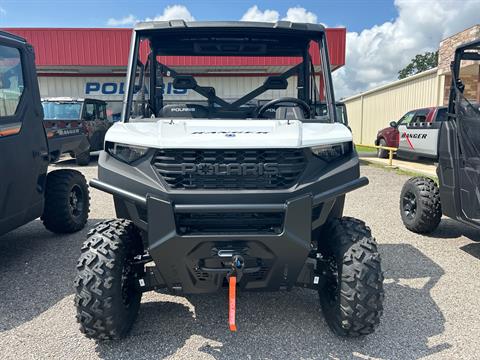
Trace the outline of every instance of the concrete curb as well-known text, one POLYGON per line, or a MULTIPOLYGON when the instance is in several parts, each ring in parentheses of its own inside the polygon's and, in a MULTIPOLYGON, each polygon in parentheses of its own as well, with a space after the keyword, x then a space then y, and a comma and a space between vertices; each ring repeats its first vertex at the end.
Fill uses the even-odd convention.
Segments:
POLYGON ((360 160, 373 164, 378 165, 384 166, 386 168, 390 168, 414 172, 429 177, 433 177, 437 178, 436 169, 436 165, 419 164, 412 162, 394 160, 392 167, 388 166, 388 159, 382 159, 371 157, 360 157, 360 160))

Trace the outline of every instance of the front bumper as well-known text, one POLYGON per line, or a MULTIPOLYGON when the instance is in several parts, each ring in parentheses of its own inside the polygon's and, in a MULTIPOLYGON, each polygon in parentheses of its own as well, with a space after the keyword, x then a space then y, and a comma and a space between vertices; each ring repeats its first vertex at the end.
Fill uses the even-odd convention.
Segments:
MULTIPOLYGON (((220 258, 221 251, 243 256, 247 268, 258 268, 257 270, 244 276, 240 281, 239 286, 246 289, 265 289, 276 290, 280 288, 291 288, 295 283, 311 248, 311 221, 312 201, 311 197, 306 196, 287 202, 284 207, 285 218, 281 234, 227 234, 179 235, 176 230, 174 204, 151 197, 147 201, 149 223, 148 230, 149 251, 156 264, 156 269, 169 288, 180 290, 185 293, 216 292, 221 286, 230 267, 224 263, 230 258, 220 258)), ((247 211, 263 211, 267 209, 253 207, 247 211)), ((236 210, 245 211, 241 208, 236 210)), ((223 208, 217 210, 228 210, 223 208)))
POLYGON ((188 294, 214 292, 222 286, 229 269, 229 259, 220 254, 241 255, 245 260, 245 268, 252 270, 241 277, 238 286, 245 289, 265 289, 269 290, 288 289, 299 283, 299 277, 304 284, 312 280, 312 262, 307 261, 312 250, 312 232, 324 224, 336 206, 343 210, 343 200, 346 193, 368 184, 368 178, 358 177, 358 158, 353 157, 332 168, 332 174, 323 173, 319 180, 298 188, 272 192, 266 191, 180 192, 173 194, 155 188, 144 178, 141 183, 135 180, 144 173, 132 172, 132 167, 124 173, 124 165, 102 154, 99 163, 99 173, 101 180, 91 180, 91 186, 114 195, 118 216, 131 219, 140 229, 144 230, 148 251, 155 263, 155 278, 166 287, 188 294), (253 223, 267 215, 269 220, 280 219, 280 225, 269 227, 242 226, 241 221, 245 218, 253 223), (209 226, 194 227, 198 218, 210 220, 221 219, 209 226), (223 221, 232 221, 233 216, 235 227, 221 226, 223 221), (188 225, 179 224, 185 217, 188 225), (119 214, 119 202, 123 209, 119 214))

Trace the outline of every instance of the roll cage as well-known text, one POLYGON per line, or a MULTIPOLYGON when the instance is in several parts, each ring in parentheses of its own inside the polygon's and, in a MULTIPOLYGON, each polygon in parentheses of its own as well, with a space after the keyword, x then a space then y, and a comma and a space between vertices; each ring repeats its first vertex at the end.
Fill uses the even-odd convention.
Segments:
POLYGON ((127 88, 121 120, 128 122, 134 108, 134 94, 140 94, 140 108, 136 109, 141 118, 161 117, 161 109, 165 106, 163 90, 165 76, 172 78, 174 88, 192 90, 207 100, 210 117, 240 118, 255 117, 256 107, 249 106, 255 98, 269 90, 278 90, 287 89, 289 77, 297 76, 297 98, 307 103, 311 109, 312 119, 316 118, 320 95, 316 83, 316 71, 310 54, 312 41, 317 43, 320 54, 320 69, 323 80, 324 101, 329 115, 321 117, 333 122, 337 121, 328 52, 324 27, 318 24, 306 24, 281 21, 276 23, 234 22, 187 22, 180 20, 176 21, 139 23, 133 31, 127 80, 127 88), (218 96, 215 87, 199 85, 193 75, 181 73, 158 60, 165 56, 228 56, 269 57, 292 56, 299 57, 302 61, 282 73, 268 76, 261 85, 244 95, 232 101, 228 101, 218 96), (143 83, 147 71, 150 75, 148 80, 149 96, 145 98, 145 89, 147 84, 143 83), (142 42, 145 38, 150 42, 147 50, 142 42), (144 54, 148 54, 144 64, 139 60, 144 54), (141 80, 137 85, 134 81, 138 75, 141 80))
POLYGON ((460 77, 460 72, 461 64, 462 60, 480 61, 480 40, 476 40, 462 45, 457 48, 454 55, 454 58, 451 64, 452 80, 449 99, 448 110, 448 114, 455 114, 455 104, 458 92, 463 94, 464 86, 460 77))

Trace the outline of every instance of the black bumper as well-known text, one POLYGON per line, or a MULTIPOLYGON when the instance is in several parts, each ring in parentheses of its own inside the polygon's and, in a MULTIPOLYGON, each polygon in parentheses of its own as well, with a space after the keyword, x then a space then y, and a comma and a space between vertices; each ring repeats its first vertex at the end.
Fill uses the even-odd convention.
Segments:
POLYGON ((155 176, 150 173, 151 165, 141 163, 133 167, 119 162, 103 153, 99 161, 99 180, 92 180, 89 185, 114 195, 117 216, 131 219, 145 234, 145 242, 149 253, 156 265, 154 270, 157 281, 167 287, 187 294, 214 292, 224 284, 225 277, 231 269, 232 255, 241 255, 245 261, 245 271, 238 284, 239 288, 268 290, 289 289, 298 283, 307 284, 312 281, 314 259, 308 260, 312 252, 312 234, 326 222, 329 216, 342 216, 344 197, 346 193, 368 184, 368 178, 359 177, 359 162, 355 154, 332 165, 326 165, 297 186, 277 191, 169 191, 162 188, 155 176))
POLYGON ((156 277, 169 288, 186 294, 214 292, 221 287, 230 268, 226 263, 230 259, 223 259, 218 255, 222 251, 243 256, 246 261, 245 268, 254 270, 244 275, 238 284, 240 288, 253 290, 257 289, 268 290, 289 289, 297 284, 300 274, 308 273, 306 282, 312 280, 312 269, 304 269, 311 247, 312 230, 324 223, 336 201, 348 192, 368 184, 368 179, 363 177, 316 195, 309 194, 290 199, 283 203, 263 204, 176 204, 153 196, 141 197, 97 180, 92 180, 89 185, 124 199, 128 203, 135 222, 143 222, 135 214, 136 204, 141 208, 146 207, 146 229, 149 252, 156 265, 155 269, 156 277), (180 232, 178 214, 207 214, 209 213, 248 214, 277 213, 283 215, 280 231, 265 231, 253 233, 246 231, 235 233, 196 232, 184 233, 180 232), (320 210, 315 214, 311 214, 315 209, 320 210))
MULTIPOLYGON (((213 210, 230 211, 240 209, 252 209, 252 207, 260 211, 265 210, 280 210, 285 209, 286 204, 200 204, 193 204, 191 205, 176 205, 174 210, 187 210, 191 211, 208 210, 213 210)), ((368 185, 369 181, 366 177, 360 177, 349 182, 338 186, 321 193, 312 196, 312 206, 318 205, 326 201, 340 196, 364 186, 368 185)), ((145 197, 114 186, 96 179, 92 179, 89 183, 92 187, 119 197, 130 202, 145 206, 147 205, 149 196, 145 197)))
MULTIPOLYGON (((218 257, 220 251, 224 251, 243 256, 246 262, 245 269, 254 268, 256 271, 244 275, 238 286, 247 289, 265 289, 276 290, 280 288, 290 288, 294 286, 310 250, 312 198, 306 196, 287 202, 284 206, 285 219, 282 232, 278 234, 196 234, 180 236, 177 232, 174 207, 171 203, 151 197, 147 199, 148 215, 148 237, 150 254, 155 261, 158 272, 169 288, 180 289, 185 293, 197 293, 217 291, 222 285, 229 267, 224 264, 231 259, 218 257)), ((253 207, 247 211, 264 211, 267 209, 253 207)), ((242 211, 247 209, 236 209, 242 211)))

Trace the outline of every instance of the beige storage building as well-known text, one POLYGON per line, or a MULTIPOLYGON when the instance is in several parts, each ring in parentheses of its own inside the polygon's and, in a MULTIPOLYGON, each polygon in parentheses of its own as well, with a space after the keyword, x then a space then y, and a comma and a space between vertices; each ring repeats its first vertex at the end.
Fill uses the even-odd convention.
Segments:
MULTIPOLYGON (((480 38, 480 25, 476 25, 442 41, 439 47, 439 63, 438 67, 398 81, 343 99, 346 105, 349 121, 353 134, 355 143, 373 145, 377 134, 378 130, 388 126, 389 122, 399 120, 401 116, 410 110, 425 107, 447 105, 451 78, 449 65, 453 56, 454 50, 460 44, 480 38)), ((480 65, 476 64, 469 64, 462 70, 462 74, 469 74, 464 79, 467 91, 472 93, 472 98, 480 99, 480 65)))

